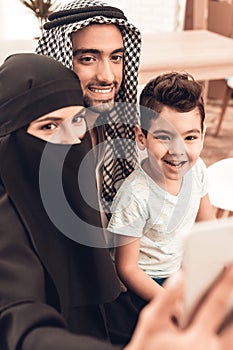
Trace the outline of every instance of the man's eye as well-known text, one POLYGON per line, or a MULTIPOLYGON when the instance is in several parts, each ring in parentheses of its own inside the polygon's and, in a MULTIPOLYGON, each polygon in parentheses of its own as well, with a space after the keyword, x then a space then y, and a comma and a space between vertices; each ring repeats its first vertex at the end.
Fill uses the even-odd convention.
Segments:
POLYGON ((123 57, 123 55, 121 54, 116 54, 112 56, 112 61, 117 62, 115 63, 120 63, 122 61, 123 57))
POLYGON ((79 57, 78 60, 80 63, 87 64, 92 63, 94 60, 94 58, 90 56, 85 56, 83 57, 79 57))

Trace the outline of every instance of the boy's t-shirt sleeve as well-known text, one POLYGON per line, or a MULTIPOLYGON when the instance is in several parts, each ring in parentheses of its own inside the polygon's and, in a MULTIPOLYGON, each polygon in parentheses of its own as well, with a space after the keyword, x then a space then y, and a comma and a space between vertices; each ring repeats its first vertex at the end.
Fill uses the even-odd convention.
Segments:
POLYGON ((142 237, 143 231, 146 221, 147 216, 147 212, 146 207, 143 200, 139 198, 139 197, 123 184, 117 194, 114 200, 112 205, 111 210, 112 215, 107 229, 111 232, 117 234, 128 236, 137 237, 142 237))

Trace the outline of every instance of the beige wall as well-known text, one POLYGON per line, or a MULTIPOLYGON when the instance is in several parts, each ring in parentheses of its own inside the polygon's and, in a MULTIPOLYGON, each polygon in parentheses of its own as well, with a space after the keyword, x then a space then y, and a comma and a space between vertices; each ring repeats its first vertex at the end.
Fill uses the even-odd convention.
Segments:
MULTIPOLYGON (((142 32, 145 33, 177 30, 182 29, 183 25, 182 20, 184 16, 184 11, 186 0, 109 0, 105 0, 109 5, 116 6, 124 10, 129 20, 139 27, 142 32)), ((18 0, 0 0, 0 39, 6 39, 10 40, 21 39, 30 39, 40 34, 40 32, 37 20, 32 12, 28 9, 18 0)), ((66 3, 70 0, 59 0, 59 3, 66 3)))
MULTIPOLYGON (((40 35, 40 31, 37 19, 32 12, 23 5, 20 0, 0 0, 0 39, 8 40, 27 39, 31 39, 39 35, 40 35)), ((59 3, 65 3, 70 0, 59 0, 59 3)))
MULTIPOLYGON (((186 0, 105 0, 109 5, 116 6, 122 9, 125 13, 129 20, 133 23, 140 29, 142 33, 148 33, 169 31, 182 30, 186 0)), ((39 24, 34 14, 21 3, 20 0, 0 0, 0 42, 1 46, 0 57, 0 63, 8 55, 15 52, 24 52, 33 50, 35 45, 33 38, 38 37, 40 34, 39 24)), ((59 0, 60 3, 66 3, 71 0, 59 0)))
POLYGON ((183 30, 183 24, 186 0, 105 0, 111 5, 120 7, 125 13, 129 20, 135 24, 140 29, 142 33, 151 33, 168 31, 183 30))

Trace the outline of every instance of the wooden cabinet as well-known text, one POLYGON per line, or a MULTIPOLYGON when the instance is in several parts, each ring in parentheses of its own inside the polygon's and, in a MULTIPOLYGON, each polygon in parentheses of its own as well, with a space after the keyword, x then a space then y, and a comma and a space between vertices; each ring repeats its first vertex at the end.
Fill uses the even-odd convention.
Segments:
MULTIPOLYGON (((199 29, 198 27, 202 22, 205 27, 206 24, 206 29, 219 34, 229 37, 233 37, 233 0, 221 0, 217 1, 211 0, 207 1, 205 0, 202 5, 198 0, 187 0, 186 5, 185 29, 199 29), (203 8, 203 4, 205 5, 203 8)), ((224 79, 209 82, 208 95, 211 98, 215 98, 222 99, 225 93, 226 89, 226 83, 224 79)))
MULTIPOLYGON (((228 37, 233 37, 233 1, 215 1, 211 0, 213 1, 208 1, 208 28, 209 30, 228 37)), ((209 82, 209 89, 208 96, 211 98, 217 98, 222 99, 225 94, 226 90, 226 84, 225 80, 220 80, 216 81, 209 82)), ((233 71, 232 74, 233 76, 233 71)))

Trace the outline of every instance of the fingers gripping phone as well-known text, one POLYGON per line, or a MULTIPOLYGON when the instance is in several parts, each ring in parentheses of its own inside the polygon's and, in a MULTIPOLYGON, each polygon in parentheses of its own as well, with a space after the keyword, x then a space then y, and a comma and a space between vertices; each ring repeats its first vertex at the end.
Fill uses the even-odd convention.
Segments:
MULTIPOLYGON (((216 279, 227 264, 233 261, 233 217, 219 220, 197 223, 194 226, 190 234, 185 241, 183 260, 184 282, 185 286, 184 291, 184 297, 183 314, 181 320, 181 326, 186 327, 191 319, 196 307, 207 290, 216 279)), ((233 307, 233 290, 232 295, 229 305, 229 309, 233 307)))

